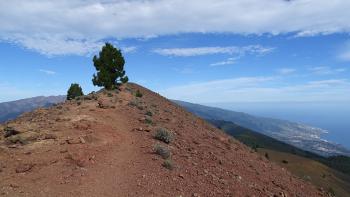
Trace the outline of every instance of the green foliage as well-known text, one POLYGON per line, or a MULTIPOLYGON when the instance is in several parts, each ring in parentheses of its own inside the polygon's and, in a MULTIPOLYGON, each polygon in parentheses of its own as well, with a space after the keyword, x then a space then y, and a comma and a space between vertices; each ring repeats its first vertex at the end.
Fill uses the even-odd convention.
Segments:
POLYGON ((269 159, 269 155, 266 151, 265 153, 265 158, 268 159, 269 159))
POLYGON ((286 160, 282 160, 282 163, 287 164, 288 164, 288 161, 286 160))
POLYGON ((167 159, 163 162, 163 166, 168 169, 171 170, 175 167, 174 166, 173 163, 171 159, 167 159))
POLYGON ((148 116, 153 116, 153 113, 151 111, 148 111, 144 114, 148 116))
POLYGON ((154 152, 159 155, 164 159, 168 159, 171 155, 170 150, 166 147, 161 146, 160 144, 156 144, 154 147, 154 152))
POLYGON ((75 83, 71 84, 71 85, 67 93, 67 100, 71 100, 84 95, 82 89, 79 84, 75 83))
POLYGON ((124 66, 125 62, 124 58, 120 50, 116 48, 112 45, 110 43, 106 43, 103 47, 99 54, 99 57, 95 56, 93 58, 93 62, 97 72, 97 74, 94 74, 92 81, 95 86, 105 87, 106 89, 110 90, 114 89, 120 85, 128 82, 128 78, 125 74, 124 66))
POLYGON ((153 122, 151 118, 150 117, 146 117, 145 119, 145 123, 148 124, 153 124, 153 122))
POLYGON ((167 130, 163 128, 159 128, 156 132, 155 137, 154 135, 155 139, 156 139, 164 142, 168 144, 173 140, 173 137, 171 133, 167 130))
POLYGON ((143 95, 139 90, 137 90, 135 96, 141 98, 143 95))

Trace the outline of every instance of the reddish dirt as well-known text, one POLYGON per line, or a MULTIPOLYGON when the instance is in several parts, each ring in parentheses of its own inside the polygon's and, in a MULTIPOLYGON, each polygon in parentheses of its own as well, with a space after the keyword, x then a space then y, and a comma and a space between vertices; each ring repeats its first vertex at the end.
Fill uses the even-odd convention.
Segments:
POLYGON ((321 190, 293 176, 287 171, 263 158, 247 147, 195 116, 157 94, 135 84, 129 84, 122 87, 120 93, 103 91, 90 97, 90 99, 69 101, 47 109, 40 109, 23 115, 17 119, 0 126, 0 196, 92 196, 183 196, 318 196, 325 196, 321 190), (164 159, 154 153, 153 149, 156 143, 169 147, 174 168, 170 170, 162 166, 164 159), (173 133, 175 139, 169 144, 163 143, 153 138, 157 128, 165 128, 173 133), (14 140, 15 135, 5 138, 5 127, 11 127, 24 136, 19 140, 14 140), (137 89, 144 95, 140 98, 134 97, 137 89), (152 112, 152 116, 145 115, 148 111, 152 112))

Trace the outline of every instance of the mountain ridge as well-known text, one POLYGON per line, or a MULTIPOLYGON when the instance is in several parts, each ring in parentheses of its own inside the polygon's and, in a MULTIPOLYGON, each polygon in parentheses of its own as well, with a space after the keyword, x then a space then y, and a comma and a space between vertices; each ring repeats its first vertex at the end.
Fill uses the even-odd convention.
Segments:
POLYGON ((285 170, 253 152, 247 147, 203 120, 195 116, 179 106, 155 93, 135 84, 127 84, 118 91, 103 91, 98 94, 92 94, 45 109, 41 108, 25 114, 1 126, 0 149, 1 182, 0 187, 4 194, 15 196, 106 196, 125 195, 134 196, 226 196, 326 196, 325 192, 295 177, 285 170), (160 128, 172 134, 170 139, 166 144, 155 137, 160 128), (155 148, 162 147, 170 151, 170 156, 165 160, 155 152, 155 148))
POLYGON ((66 96, 61 95, 63 96, 40 96, 29 98, 12 101, 0 103, 0 123, 10 120, 15 118, 21 114, 27 112, 29 112, 39 107, 48 107, 58 103, 63 102, 66 98, 66 96))

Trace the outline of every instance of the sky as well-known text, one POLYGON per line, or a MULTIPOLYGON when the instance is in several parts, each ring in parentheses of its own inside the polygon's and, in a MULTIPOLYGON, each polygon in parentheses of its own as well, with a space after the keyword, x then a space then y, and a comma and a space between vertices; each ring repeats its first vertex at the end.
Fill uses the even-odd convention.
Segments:
POLYGON ((71 83, 80 83, 85 93, 96 90, 91 81, 94 70, 92 57, 97 54, 105 42, 109 42, 122 50, 126 61, 125 69, 130 81, 138 83, 169 98, 199 103, 254 102, 350 102, 350 1, 344 0, 195 0, 188 1, 182 0, 64 0, 58 1, 38 0, 18 1, 0 1, 0 102, 42 95, 65 95, 71 83))

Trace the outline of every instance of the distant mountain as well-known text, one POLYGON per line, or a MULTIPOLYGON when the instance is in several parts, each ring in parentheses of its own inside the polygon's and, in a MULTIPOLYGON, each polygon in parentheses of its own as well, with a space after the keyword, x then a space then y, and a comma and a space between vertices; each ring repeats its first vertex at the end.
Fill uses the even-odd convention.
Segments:
POLYGON ((220 120, 229 121, 241 126, 261 133, 297 147, 323 156, 343 155, 350 156, 350 151, 338 144, 332 143, 322 139, 320 136, 326 132, 325 130, 303 124, 283 120, 253 116, 245 113, 233 111, 212 107, 175 100, 174 102, 185 108, 191 112, 205 119, 220 120))
POLYGON ((48 96, 50 97, 38 96, 40 97, 35 97, 31 98, 18 100, 9 102, 0 103, 0 123, 2 123, 9 120, 14 119, 21 114, 25 112, 28 112, 40 107, 48 107, 53 105, 54 104, 62 102, 66 99, 66 96, 48 96))

